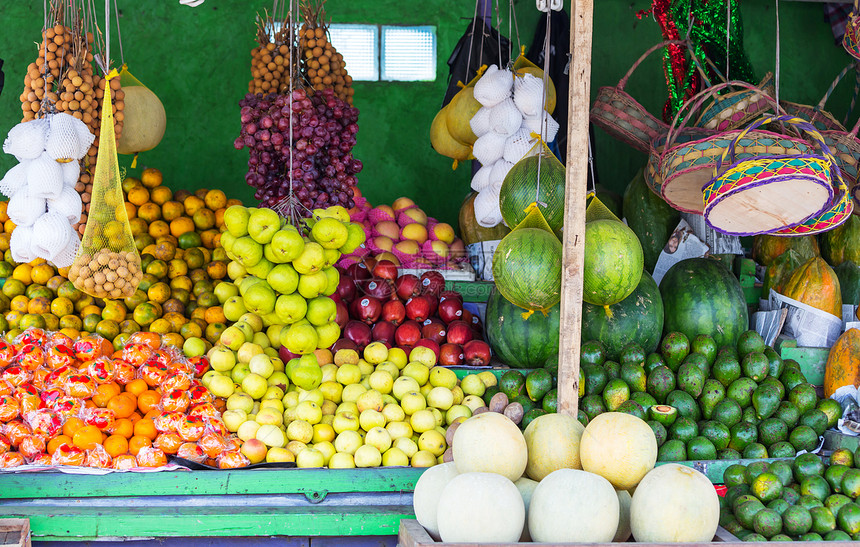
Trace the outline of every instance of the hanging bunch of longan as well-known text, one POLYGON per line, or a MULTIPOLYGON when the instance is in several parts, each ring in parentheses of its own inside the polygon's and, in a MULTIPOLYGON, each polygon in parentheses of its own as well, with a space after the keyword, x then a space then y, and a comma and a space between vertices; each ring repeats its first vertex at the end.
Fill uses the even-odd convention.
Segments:
POLYGON ((286 21, 276 27, 274 19, 267 14, 265 18, 257 17, 257 30, 256 37, 258 44, 251 52, 252 57, 251 68, 252 79, 249 83, 249 92, 257 94, 282 93, 289 89, 291 71, 290 66, 290 36, 288 30, 289 26, 286 21))
POLYGON ((354 90, 352 86, 352 79, 347 73, 342 54, 338 53, 328 38, 328 26, 325 20, 324 0, 310 0, 301 4, 301 8, 304 19, 299 35, 299 47, 303 73, 314 90, 332 89, 340 99, 352 105, 354 90))

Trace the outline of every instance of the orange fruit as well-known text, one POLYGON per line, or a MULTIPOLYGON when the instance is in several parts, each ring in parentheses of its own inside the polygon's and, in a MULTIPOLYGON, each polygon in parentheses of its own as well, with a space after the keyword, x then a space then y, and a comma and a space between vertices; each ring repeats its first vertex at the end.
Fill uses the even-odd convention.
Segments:
POLYGON ((196 228, 202 231, 210 229, 215 226, 216 222, 215 213, 207 208, 202 208, 193 213, 192 219, 196 228))
POLYGON ((162 206, 162 214, 165 220, 169 222, 176 219, 181 217, 184 213, 184 208, 181 202, 171 200, 166 202, 162 206))
POLYGON ((62 434, 70 438, 74 435, 77 430, 86 425, 83 420, 74 416, 67 419, 63 426, 62 430, 62 434))
POLYGON ((186 339, 194 337, 199 338, 203 338, 203 334, 204 330, 197 322, 191 321, 181 326, 179 330, 179 334, 186 339))
POLYGON ((112 434, 119 435, 127 439, 133 436, 133 421, 129 418, 119 418, 112 423, 106 431, 112 434))
POLYGON ((66 435, 62 434, 55 437, 48 441, 46 450, 49 455, 53 455, 54 451, 62 444, 72 444, 72 438, 66 435))
POLYGON ((137 206, 129 202, 124 202, 125 207, 127 216, 129 220, 133 219, 137 217, 137 213, 138 211, 137 206))
POLYGON ((227 275, 227 266, 225 262, 219 261, 211 261, 206 267, 207 273, 211 279, 216 280, 224 279, 227 275))
POLYGON ((209 324, 219 322, 226 322, 222 306, 213 306, 206 309, 204 313, 204 319, 208 325, 209 324))
POLYGON ((141 393, 149 389, 149 387, 143 379, 137 378, 126 384, 125 389, 128 392, 132 394, 136 397, 139 397, 141 393))
POLYGON ((161 347, 161 338, 157 334, 149 332, 138 332, 133 335, 130 341, 138 343, 142 343, 147 345, 153 349, 157 349, 161 347))
POLYGON ((159 282, 154 284, 148 289, 147 294, 149 300, 161 304, 165 303, 170 299, 171 291, 169 285, 163 282, 159 282))
POLYGON ((152 202, 159 205, 163 205, 172 199, 173 195, 172 191, 169 187, 165 186, 159 186, 152 189, 150 198, 152 202))
POLYGON ((139 207, 137 213, 138 217, 150 223, 161 218, 162 214, 160 206, 151 202, 147 202, 139 207))
POLYGON ((51 303, 49 299, 43 296, 39 296, 30 300, 28 303, 28 307, 27 311, 31 314, 40 314, 49 313, 50 309, 51 303))
POLYGON ((9 305, 11 310, 23 313, 27 313, 29 305, 29 298, 22 294, 23 295, 18 295, 12 298, 9 305))
POLYGON ((31 277, 33 282, 40 285, 46 285, 51 278, 55 275, 54 269, 47 262, 34 267, 31 271, 31 277))
POLYGON ((145 415, 141 417, 144 418, 149 419, 154 421, 156 418, 162 414, 161 410, 157 408, 153 408, 153 409, 146 413, 145 414, 145 415))
POLYGON ((196 195, 192 195, 185 198, 183 202, 184 206, 186 215, 191 216, 199 210, 205 207, 205 201, 196 195))
POLYGON ((170 230, 168 223, 162 220, 156 220, 150 224, 148 234, 154 238, 162 237, 169 234, 170 230))
POLYGON ((156 259, 167 262, 173 260, 176 254, 176 245, 171 242, 167 241, 161 241, 155 246, 154 255, 156 259))
POLYGON ((177 238, 185 233, 195 231, 195 224, 193 220, 186 216, 181 216, 170 221, 170 233, 177 238))
POLYGON ((151 447, 152 443, 150 438, 146 437, 140 436, 135 435, 129 439, 128 446, 128 452, 136 457, 141 448, 147 447, 151 447))
POLYGON ((148 188, 154 188, 162 184, 163 180, 163 176, 161 172, 156 168, 149 167, 144 170, 141 175, 140 180, 143 185, 148 188))
POLYGON ((150 197, 149 191, 146 187, 142 186, 136 186, 128 191, 127 197, 128 201, 137 206, 140 206, 148 202, 150 197))
POLYGON ((5 222, 10 219, 9 218, 7 212, 8 203, 9 202, 5 201, 4 202, 0 202, 0 223, 5 222))
POLYGON ((148 234, 148 224, 145 220, 138 218, 130 218, 129 222, 131 230, 133 236, 137 236, 143 234, 148 234))
POLYGON ((185 341, 183 337, 177 333, 172 332, 166 333, 162 337, 164 345, 178 349, 182 348, 185 341))
POLYGON ((128 418, 135 410, 137 405, 136 400, 130 393, 123 393, 110 399, 107 404, 107 408, 114 411, 117 418, 128 418))
POLYGON ((97 407, 104 408, 106 407, 110 399, 120 394, 121 390, 120 386, 114 382, 101 384, 96 388, 96 394, 91 398, 97 407))
POLYGON ((186 276, 188 272, 188 267, 186 262, 181 259, 175 258, 168 263, 168 271, 167 276, 171 279, 186 276))
MULTIPOLYGON (((141 414, 137 411, 136 411, 128 418, 132 423, 132 425, 142 418, 141 414)), ((129 437, 131 436, 130 434, 129 437)))
POLYGON ((153 443, 153 446, 161 450, 166 454, 175 454, 178 452, 179 448, 184 442, 178 434, 169 432, 168 433, 160 433, 153 443))
POLYGON ((242 201, 234 198, 230 198, 232 199, 228 199, 226 204, 225 207, 228 208, 231 206, 236 205, 243 205, 242 201))
POLYGON ((153 390, 149 389, 139 395, 137 400, 139 409, 143 414, 147 414, 152 410, 156 408, 161 399, 161 394, 153 390))
POLYGON ((222 190, 216 189, 208 191, 204 197, 204 201, 207 208, 213 211, 226 207, 227 199, 226 194, 222 190))
POLYGON ((153 440, 157 437, 158 431, 155 426, 153 419, 149 418, 143 418, 134 423, 134 437, 144 437, 153 440))
POLYGON ((128 440, 122 435, 115 434, 108 437, 103 444, 106 452, 112 457, 116 457, 128 452, 129 446, 128 440))
POLYGON ((128 454, 123 454, 114 458, 113 464, 112 465, 113 469, 122 470, 128 470, 139 466, 136 459, 134 455, 128 454))
POLYGON ((165 466, 167 463, 167 458, 165 452, 157 448, 148 448, 150 449, 141 450, 138 455, 138 463, 140 467, 148 467, 155 468, 165 466))
POLYGON ((72 437, 72 443, 77 447, 83 450, 89 450, 102 442, 102 432, 95 426, 85 425, 76 431, 72 437))

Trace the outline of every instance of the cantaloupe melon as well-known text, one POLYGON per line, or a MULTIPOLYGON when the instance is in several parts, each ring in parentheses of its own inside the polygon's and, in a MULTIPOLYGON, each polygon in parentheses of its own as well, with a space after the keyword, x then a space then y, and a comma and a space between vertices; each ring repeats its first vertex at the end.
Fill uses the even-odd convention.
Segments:
POLYGON ((552 472, 562 468, 581 469, 580 456, 580 439, 585 428, 575 417, 554 413, 540 416, 532 421, 525 429, 524 435, 528 449, 528 461, 525 474, 532 479, 539 481, 552 472))
POLYGON ((619 521, 616 533, 612 541, 615 542, 626 542, 631 535, 630 514, 630 508, 632 501, 632 495, 626 490, 618 490, 616 491, 619 502, 619 521))
POLYGON ((519 428, 508 418, 502 414, 494 412, 486 412, 467 419, 457 428, 453 438, 452 447, 453 456, 458 472, 462 473, 475 472, 483 472, 498 473, 512 481, 519 479, 525 471, 528 453, 526 442, 519 428))
POLYGON ((134 154, 152 149, 160 143, 166 128, 166 115, 165 110, 161 102, 153 92, 144 86, 128 86, 123 88, 125 94, 123 114, 124 116, 122 133, 116 143, 117 153, 122 154, 134 154))
POLYGON ((452 461, 431 467, 424 472, 416 483, 413 495, 413 508, 418 521, 432 537, 439 540, 439 533, 437 521, 437 511, 439 499, 443 490, 450 480, 458 475, 457 469, 452 461))
POLYGON ((511 481, 496 473, 473 472, 460 474, 450 480, 440 495, 437 512, 437 518, 441 542, 455 542, 510 543, 517 542, 521 535, 525 521, 525 510, 523 500, 516 486, 511 481))
POLYGON ((630 511, 631 527, 636 542, 655 543, 684 542, 706 543, 712 541, 718 526, 720 514, 719 498, 710 480, 703 474, 689 467, 678 464, 666 464, 655 468, 646 475, 638 485, 632 499, 630 511))
POLYGON ((635 486, 655 465, 657 454, 657 441, 652 429, 645 421, 629 414, 617 412, 609 412, 598 415, 590 421, 583 432, 580 444, 580 457, 583 470, 598 474, 610 481, 615 488, 626 490, 635 486))
POLYGON ((533 542, 560 543, 601 543, 610 542, 617 531, 619 519, 619 500, 611 484, 605 479, 597 475, 580 470, 568 469, 561 469, 549 474, 539 483, 532 496, 529 509, 528 524, 530 534, 533 542))
POLYGON ((525 522, 522 534, 520 538, 520 542, 530 542, 531 538, 528 527, 528 513, 532 496, 539 482, 528 478, 524 476, 514 482, 515 485, 520 493, 524 503, 525 513, 525 522))

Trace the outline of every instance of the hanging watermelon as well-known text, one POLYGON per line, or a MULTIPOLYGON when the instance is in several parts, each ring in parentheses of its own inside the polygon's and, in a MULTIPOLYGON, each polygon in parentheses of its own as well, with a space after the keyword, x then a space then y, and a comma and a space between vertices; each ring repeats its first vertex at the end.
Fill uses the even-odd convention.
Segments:
POLYGON ((537 228, 517 228, 502 240, 494 253, 493 266, 493 274, 496 286, 505 298, 515 305, 531 310, 548 310, 560 301, 562 251, 562 245, 553 233, 537 228))
POLYGON ((587 223, 585 233, 585 250, 583 276, 583 300, 591 305, 608 306, 618 303, 631 294, 640 282, 644 261, 642 247, 636 234, 620 221, 608 219, 599 219, 587 223))
POLYGON ((508 172, 501 187, 499 203, 503 219, 506 225, 511 227, 516 226, 526 218, 530 204, 536 204, 552 231, 559 234, 563 225, 564 217, 565 187, 565 168, 544 143, 538 142, 533 149, 508 172))

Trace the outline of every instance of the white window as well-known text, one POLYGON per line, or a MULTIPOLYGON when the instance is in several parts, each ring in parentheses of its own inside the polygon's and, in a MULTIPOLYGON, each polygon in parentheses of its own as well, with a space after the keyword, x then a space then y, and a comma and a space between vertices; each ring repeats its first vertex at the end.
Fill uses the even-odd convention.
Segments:
POLYGON ((403 27, 396 26, 381 26, 381 80, 390 81, 435 81, 436 65, 436 41, 435 28, 431 26, 403 27))
POLYGON ((339 53, 343 55, 347 73, 356 81, 379 81, 379 30, 377 25, 344 24, 332 24, 329 28, 329 33, 332 44, 339 53))

